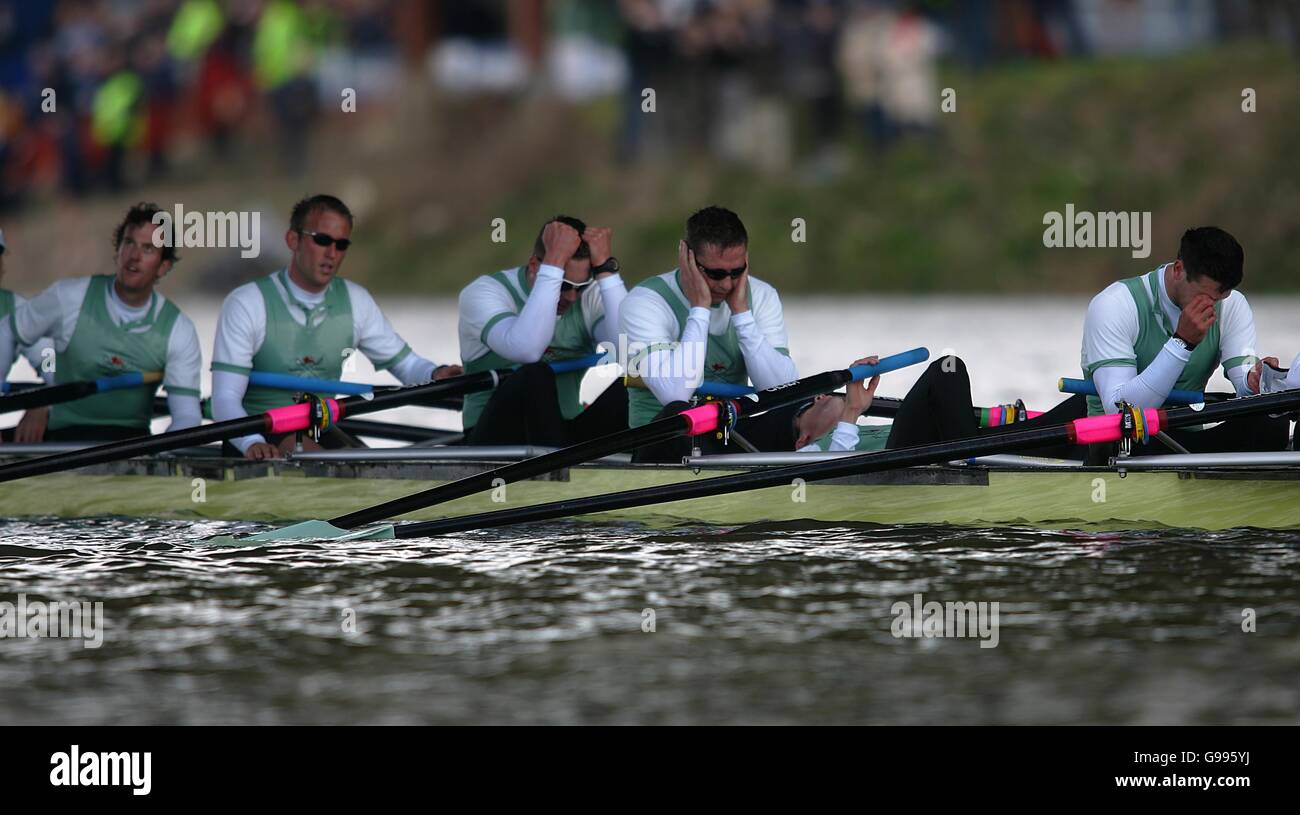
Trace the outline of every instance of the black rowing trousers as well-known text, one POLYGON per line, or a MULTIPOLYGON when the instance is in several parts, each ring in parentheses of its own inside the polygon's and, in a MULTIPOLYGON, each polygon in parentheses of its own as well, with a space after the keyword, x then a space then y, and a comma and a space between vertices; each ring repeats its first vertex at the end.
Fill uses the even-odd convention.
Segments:
MULTIPOLYGON (((1073 396, 1039 416, 1022 422, 990 428, 980 428, 972 401, 969 376, 964 362, 957 356, 947 356, 932 362, 903 400, 893 421, 887 444, 888 448, 908 447, 1058 424, 1086 416, 1086 398, 1080 395, 1073 396)), ((1049 457, 1084 459, 1085 448, 1063 444, 1017 451, 1021 454, 1049 457)))
POLYGON ((475 426, 466 430, 466 443, 472 445, 530 445, 562 447, 595 439, 627 428, 628 404, 626 388, 621 380, 613 381, 598 398, 572 419, 565 421, 559 406, 555 374, 548 363, 539 362, 524 365, 504 379, 496 389, 475 426))

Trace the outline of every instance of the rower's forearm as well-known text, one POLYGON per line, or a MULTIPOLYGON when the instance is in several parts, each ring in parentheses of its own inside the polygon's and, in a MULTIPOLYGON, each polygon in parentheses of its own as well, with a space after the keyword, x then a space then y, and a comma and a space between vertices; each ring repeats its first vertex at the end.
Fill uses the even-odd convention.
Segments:
POLYGON ((688 400, 703 380, 710 312, 707 308, 693 307, 689 313, 686 325, 676 346, 647 354, 638 367, 637 373, 661 404, 688 400))
POLYGON ((609 343, 614 347, 618 347, 618 337, 621 306, 627 295, 627 289, 619 273, 614 273, 601 278, 597 282, 601 294, 604 317, 596 330, 596 339, 598 343, 609 343))
POLYGON ((790 382, 798 379, 797 369, 792 360, 777 350, 765 337, 755 321, 752 310, 733 315, 732 320, 750 379, 757 390, 763 390, 790 382))
POLYGON ((412 352, 388 369, 404 386, 416 385, 431 381, 437 368, 437 364, 412 352))
POLYGON ((197 396, 185 394, 173 394, 169 393, 167 397, 168 409, 172 419, 168 428, 168 432, 195 427, 201 424, 202 420, 201 402, 197 396))
POLYGON ((488 334, 485 342, 491 350, 513 362, 525 364, 539 361, 549 345, 555 330, 556 310, 559 300, 563 271, 558 267, 544 265, 539 268, 533 288, 518 315, 501 320, 488 334))
MULTIPOLYGON (((211 400, 213 419, 218 422, 248 417, 242 403, 248 384, 248 376, 226 371, 214 370, 212 377, 212 396, 211 400)), ((228 440, 232 445, 242 453, 246 452, 248 447, 255 443, 261 443, 267 441, 260 433, 228 440)))
POLYGON ((1150 365, 1139 374, 1134 374, 1133 367, 1099 368, 1093 375, 1104 409, 1108 412, 1116 412, 1116 403, 1122 401, 1141 407, 1163 407, 1191 355, 1182 346, 1171 339, 1162 348, 1150 365))

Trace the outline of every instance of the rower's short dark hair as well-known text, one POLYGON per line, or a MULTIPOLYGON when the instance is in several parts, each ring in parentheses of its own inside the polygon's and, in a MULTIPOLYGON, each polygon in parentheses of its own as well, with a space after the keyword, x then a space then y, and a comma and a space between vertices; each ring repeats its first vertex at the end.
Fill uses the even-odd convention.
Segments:
POLYGON ((1222 291, 1234 290, 1243 280, 1244 251, 1236 239, 1227 232, 1217 227, 1206 226, 1188 229, 1181 238, 1178 257, 1183 262, 1189 281, 1206 275, 1218 283, 1222 291))
MULTIPOLYGON (((560 214, 550 219, 542 225, 536 237, 533 249, 533 256, 539 259, 545 258, 546 249, 543 237, 546 226, 554 222, 561 222, 572 227, 581 235, 585 232, 587 227, 584 221, 572 216, 560 214)), ((585 259, 590 257, 590 248, 584 239, 572 256, 576 259, 585 259)))
POLYGON ((290 218, 290 231, 301 232, 305 227, 306 220, 312 213, 322 211, 332 211, 348 220, 349 227, 353 227, 353 215, 347 206, 337 197, 326 194, 317 194, 302 199, 295 204, 292 210, 290 218))
POLYGON ((737 246, 747 246, 748 240, 747 232, 741 220, 735 212, 719 206, 708 206, 696 212, 688 219, 686 227, 686 242, 689 248, 698 254, 704 245, 713 245, 720 249, 725 249, 737 246))
MULTIPOLYGON (((159 206, 151 202, 139 202, 130 208, 123 219, 116 227, 113 234, 113 249, 115 253, 119 250, 127 231, 145 225, 154 225, 154 215, 162 211, 159 206)), ((180 258, 173 245, 161 247, 163 261, 177 262, 180 258)), ((178 230, 180 225, 172 224, 173 230, 178 230)))

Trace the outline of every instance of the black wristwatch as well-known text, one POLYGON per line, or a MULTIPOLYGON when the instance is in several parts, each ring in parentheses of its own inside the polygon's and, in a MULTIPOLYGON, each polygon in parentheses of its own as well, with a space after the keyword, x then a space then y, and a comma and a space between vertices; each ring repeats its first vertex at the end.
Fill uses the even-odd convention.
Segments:
POLYGON ((616 257, 610 256, 604 263, 597 267, 593 267, 592 271, 593 275, 607 273, 618 273, 621 268, 619 263, 616 257))
POLYGON ((1189 353, 1195 349, 1197 344, 1196 343, 1192 343, 1175 333, 1172 338, 1182 344, 1189 353))

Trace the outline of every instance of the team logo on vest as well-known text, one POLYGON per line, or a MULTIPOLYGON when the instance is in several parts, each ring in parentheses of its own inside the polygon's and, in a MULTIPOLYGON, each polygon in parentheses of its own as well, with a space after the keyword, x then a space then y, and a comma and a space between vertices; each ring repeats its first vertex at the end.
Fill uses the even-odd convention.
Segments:
POLYGON ((117 369, 126 369, 127 366, 125 361, 119 356, 114 354, 110 354, 105 361, 108 366, 117 369))
POLYGON ((306 355, 295 360, 294 367, 296 372, 303 373, 318 373, 320 360, 310 355, 306 355))

